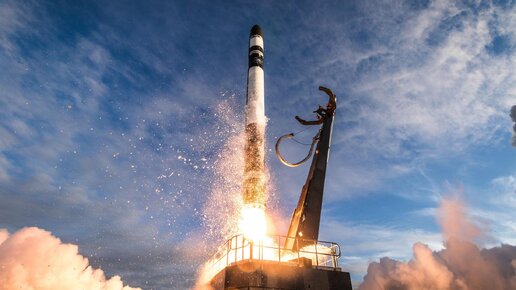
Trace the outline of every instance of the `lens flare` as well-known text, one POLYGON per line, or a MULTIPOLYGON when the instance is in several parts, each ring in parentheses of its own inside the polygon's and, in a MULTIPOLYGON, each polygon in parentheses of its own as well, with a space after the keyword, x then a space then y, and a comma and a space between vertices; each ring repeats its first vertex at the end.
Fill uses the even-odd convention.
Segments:
POLYGON ((267 229, 266 220, 265 210, 260 207, 247 206, 247 205, 242 208, 240 223, 239 228, 240 232, 248 239, 254 241, 258 241, 262 240, 266 238, 267 229))

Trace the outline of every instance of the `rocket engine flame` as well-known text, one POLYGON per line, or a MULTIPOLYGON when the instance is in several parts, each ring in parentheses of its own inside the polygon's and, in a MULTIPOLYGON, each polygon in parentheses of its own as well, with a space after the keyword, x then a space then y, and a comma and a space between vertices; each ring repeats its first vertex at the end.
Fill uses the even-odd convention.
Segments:
POLYGON ((239 231, 243 234, 245 238, 249 239, 255 242, 259 241, 263 241, 266 237, 267 230, 265 210, 263 208, 250 206, 244 206, 241 213, 241 218, 239 226, 239 231))

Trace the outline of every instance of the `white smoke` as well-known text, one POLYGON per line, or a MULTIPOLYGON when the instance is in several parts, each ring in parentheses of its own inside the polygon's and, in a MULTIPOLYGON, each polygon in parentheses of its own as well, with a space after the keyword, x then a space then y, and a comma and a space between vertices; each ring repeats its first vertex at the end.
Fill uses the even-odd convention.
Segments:
POLYGON ((482 235, 482 231, 466 217, 463 204, 456 199, 443 200, 440 207, 438 219, 442 227, 445 249, 434 253, 428 246, 422 243, 416 243, 413 247, 413 258, 407 263, 397 261, 386 257, 370 264, 363 283, 359 286, 359 290, 414 290, 418 289, 447 290, 503 290, 516 289, 516 246, 503 245, 489 249, 480 249, 473 241, 482 235))
POLYGON ((0 290, 25 289, 50 290, 121 290, 140 289, 124 286, 119 275, 107 280, 102 269, 93 269, 89 264, 89 260, 78 253, 78 246, 63 243, 49 232, 35 227, 27 227, 10 235, 6 229, 0 229, 0 290))

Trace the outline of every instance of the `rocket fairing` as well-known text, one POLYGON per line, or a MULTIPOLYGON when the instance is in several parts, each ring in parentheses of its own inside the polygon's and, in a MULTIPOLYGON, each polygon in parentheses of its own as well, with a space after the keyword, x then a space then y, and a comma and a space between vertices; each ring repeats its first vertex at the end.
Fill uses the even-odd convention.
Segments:
POLYGON ((264 103, 264 46, 263 35, 260 27, 256 25, 252 27, 249 40, 249 56, 246 103, 245 112, 245 130, 246 138, 244 164, 243 199, 245 205, 260 208, 265 208, 266 204, 266 180, 264 158, 265 147, 264 140, 266 121, 264 103))

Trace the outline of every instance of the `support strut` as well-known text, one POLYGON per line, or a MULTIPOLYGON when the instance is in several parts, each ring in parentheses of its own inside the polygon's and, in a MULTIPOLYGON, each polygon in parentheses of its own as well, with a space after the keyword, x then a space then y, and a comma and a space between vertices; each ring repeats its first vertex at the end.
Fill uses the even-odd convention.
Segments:
MULTIPOLYGON (((318 134, 318 140, 317 145, 306 181, 301 191, 301 194, 297 206, 293 212, 287 236, 293 238, 287 238, 284 248, 288 250, 298 250, 303 247, 311 244, 318 239, 321 214, 326 170, 329 155, 331 139, 333 127, 334 114, 336 109, 336 95, 329 89, 322 86, 318 89, 324 92, 330 97, 325 109, 320 106, 315 112, 318 116, 317 120, 311 121, 306 121, 297 116, 295 117, 302 125, 317 125, 322 124, 318 134)), ((299 163, 303 163, 309 158, 310 154, 299 163)), ((279 159, 284 161, 280 154, 278 154, 279 159)), ((281 137, 277 144, 276 148, 281 139, 281 137)))

